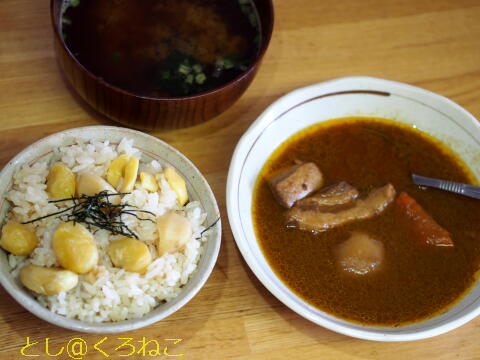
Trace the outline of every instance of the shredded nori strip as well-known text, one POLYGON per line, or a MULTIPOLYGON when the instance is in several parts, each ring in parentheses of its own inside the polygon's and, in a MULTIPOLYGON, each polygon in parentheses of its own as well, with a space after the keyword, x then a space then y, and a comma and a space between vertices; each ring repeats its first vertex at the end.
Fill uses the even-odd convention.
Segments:
POLYGON ((142 218, 137 215, 139 213, 145 213, 155 216, 155 214, 149 211, 136 209, 131 204, 115 204, 110 201, 110 197, 126 195, 129 193, 110 193, 104 191, 92 196, 84 195, 74 197, 49 201, 49 203, 56 203, 68 201, 73 201, 73 205, 60 211, 22 223, 27 224, 42 220, 49 217, 56 216, 61 220, 66 222, 71 221, 86 224, 88 229, 92 232, 92 226, 97 228, 94 232, 103 229, 108 231, 115 235, 121 235, 138 239, 137 235, 122 221, 121 216, 126 215, 133 216, 142 221, 149 221, 154 222, 152 219, 142 218))
POLYGON ((200 240, 203 236, 203 234, 212 228, 219 222, 220 218, 219 216, 213 223, 202 231, 200 232, 200 236, 196 238, 196 240, 200 240))

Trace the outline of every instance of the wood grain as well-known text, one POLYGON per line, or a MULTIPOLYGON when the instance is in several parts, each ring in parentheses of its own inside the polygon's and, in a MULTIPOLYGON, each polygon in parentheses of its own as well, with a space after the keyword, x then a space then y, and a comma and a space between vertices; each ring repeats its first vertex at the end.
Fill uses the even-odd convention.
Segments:
MULTIPOLYGON (((228 226, 225 208, 225 181, 231 155, 238 139, 259 114, 275 99, 294 88, 340 76, 365 75, 380 77, 415 84, 450 98, 480 118, 480 4, 478 0, 321 0, 276 0, 276 25, 272 42, 255 81, 239 101, 223 114, 206 123, 190 128, 153 134, 176 147, 192 160, 205 175, 217 196, 224 220, 223 241, 219 260, 207 284, 191 302, 167 319, 145 329, 108 338, 101 346, 114 360, 126 352, 113 351, 120 344, 116 337, 130 337, 138 341, 144 336, 149 339, 182 338, 183 342, 168 349, 174 353, 184 353, 184 359, 422 359, 480 359, 480 318, 450 333, 423 341, 400 343, 375 343, 355 339, 334 333, 308 322, 285 307, 264 288, 247 267, 237 249, 228 226)), ((0 9, 0 164, 4 164, 15 154, 33 141, 59 130, 86 125, 112 123, 89 109, 70 92, 60 74, 54 55, 48 0, 1 0, 0 9)), ((0 289, 0 358, 6 360, 24 359, 20 352, 28 336, 37 341, 48 337, 53 351, 58 350, 73 337, 82 337, 90 344, 87 359, 99 360, 106 357, 92 348, 103 336, 77 334, 50 325, 36 318, 0 289)), ((39 344, 31 349, 42 355, 41 360, 49 358, 39 344)), ((64 353, 56 359, 69 359, 64 353)), ((150 358, 138 355, 132 359, 150 358)))

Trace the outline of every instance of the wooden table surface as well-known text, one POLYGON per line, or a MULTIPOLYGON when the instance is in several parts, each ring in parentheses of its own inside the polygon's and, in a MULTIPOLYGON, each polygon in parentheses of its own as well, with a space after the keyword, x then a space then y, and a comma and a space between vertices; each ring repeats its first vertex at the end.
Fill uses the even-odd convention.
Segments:
MULTIPOLYGON (((153 133, 180 150, 198 166, 212 186, 220 206, 224 224, 222 248, 216 267, 205 286, 191 302, 167 319, 141 330, 123 334, 104 336, 75 333, 56 327, 38 319, 20 306, 1 288, 0 293, 0 359, 11 360, 31 358, 20 353, 28 338, 39 343, 25 350, 26 355, 41 355, 32 359, 50 359, 65 346, 65 350, 57 359, 78 357, 65 351, 71 338, 82 337, 89 347, 84 359, 128 359, 169 358, 165 355, 151 357, 141 354, 119 357, 131 353, 131 347, 125 346, 116 350, 127 337, 140 351, 142 338, 158 341, 162 350, 168 345, 167 354, 184 354, 177 358, 198 359, 480 359, 480 318, 444 335, 423 341, 400 343, 380 343, 358 340, 334 333, 307 321, 283 305, 264 288, 245 264, 236 246, 228 224, 225 203, 225 186, 230 157, 239 138, 266 106, 285 93, 299 87, 337 77, 352 75, 367 75, 410 83, 449 97, 480 119, 480 0, 276 0, 276 23, 273 39, 257 78, 242 98, 228 111, 203 125, 181 130, 153 133), (105 354, 94 349, 94 344, 103 340, 99 347, 105 354), (165 339, 184 339, 177 344, 165 339), (49 342, 49 356, 45 348, 46 337, 49 342)), ((55 59, 47 0, 0 0, 0 165, 4 164, 19 151, 34 141, 59 130, 86 125, 112 124, 85 107, 69 90, 61 76, 55 59)))

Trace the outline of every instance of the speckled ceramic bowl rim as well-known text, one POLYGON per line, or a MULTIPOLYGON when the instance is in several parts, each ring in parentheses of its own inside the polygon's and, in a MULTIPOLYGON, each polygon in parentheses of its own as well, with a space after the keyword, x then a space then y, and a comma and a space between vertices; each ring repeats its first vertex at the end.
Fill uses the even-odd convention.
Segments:
MULTIPOLYGON (((7 163, 0 173, 0 193, 2 194, 0 208, 4 209, 6 205, 5 194, 11 186, 12 175, 16 169, 25 164, 37 161, 50 153, 52 148, 78 142, 99 141, 110 140, 111 142, 120 141, 123 136, 134 140, 134 146, 142 150, 142 156, 158 159, 160 163, 169 165, 175 168, 186 180, 188 190, 194 200, 200 200, 202 207, 207 213, 207 223, 211 224, 221 216, 212 190, 203 176, 193 163, 177 150, 160 139, 136 130, 112 126, 88 126, 70 129, 55 133, 37 141, 23 150, 7 163)), ((123 332, 138 329, 154 323, 170 315, 179 309, 192 299, 204 285, 212 271, 218 256, 221 240, 221 222, 220 219, 212 229, 208 242, 204 246, 204 250, 199 261, 197 269, 177 297, 165 304, 161 304, 147 314, 138 319, 117 322, 91 323, 67 318, 53 313, 39 304, 28 291, 24 288, 5 271, 9 267, 5 252, 1 249, 0 258, 3 262, 0 274, 0 282, 9 294, 26 309, 41 319, 58 326, 77 331, 92 333, 112 333, 123 332)), ((4 221, 5 209, 0 216, 0 222, 4 221)))
MULTIPOLYGON (((449 99, 429 91, 413 86, 397 82, 369 77, 356 76, 334 79, 295 90, 280 98, 267 108, 253 123, 238 142, 231 160, 227 182, 227 208, 229 221, 236 243, 249 267, 266 288, 283 303, 298 314, 317 324, 334 331, 357 338, 380 341, 406 341, 422 339, 436 336, 454 329, 464 324, 480 314, 480 282, 478 278, 472 289, 462 298, 447 310, 424 321, 397 327, 388 327, 366 326, 335 317, 311 306, 291 291, 272 270, 260 249, 252 228, 251 199, 247 199, 247 194, 251 194, 257 176, 264 162, 281 143, 302 129, 321 121, 347 116, 377 116, 395 119, 398 114, 386 115, 385 104, 410 104, 411 108, 407 113, 413 112, 419 109, 436 114, 435 119, 442 118, 448 119, 451 128, 444 124, 445 129, 456 130, 463 135, 459 137, 458 146, 464 146, 463 155, 472 159, 478 159, 467 155, 473 151, 477 154, 480 147, 480 124, 470 113, 449 99), (353 105, 348 108, 352 112, 345 115, 334 115, 348 102, 353 105), (364 112, 357 112, 357 108, 364 112), (315 121, 308 119, 314 117, 315 121)), ((421 115, 416 113, 414 118, 406 116, 401 122, 411 121, 410 125, 415 128, 421 115)), ((430 135, 437 137, 434 133, 439 124, 434 120, 428 127, 430 135)), ((475 176, 480 179, 479 165, 475 165, 475 176)), ((478 161, 471 160, 466 162, 473 167, 478 161)), ((458 136, 452 133, 451 138, 458 136)), ((448 130, 440 130, 448 134, 448 130)))

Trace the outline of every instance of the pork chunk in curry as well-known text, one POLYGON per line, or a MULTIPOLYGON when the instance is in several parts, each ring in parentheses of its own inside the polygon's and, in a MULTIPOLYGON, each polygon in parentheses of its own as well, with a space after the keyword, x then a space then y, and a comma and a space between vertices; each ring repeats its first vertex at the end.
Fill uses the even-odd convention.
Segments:
MULTIPOLYGON (((314 200, 306 202, 299 202, 287 212, 287 226, 309 231, 322 231, 337 227, 355 221, 368 219, 379 214, 384 211, 387 207, 395 198, 395 189, 392 184, 387 184, 370 192, 366 198, 353 200, 346 203, 332 203, 332 205, 322 205, 314 200)), ((348 195, 343 197, 338 194, 331 194, 330 197, 343 200, 348 199, 348 195)), ((345 192, 353 193, 352 189, 345 187, 345 192)), ((316 198, 321 198, 320 194, 316 198)), ((329 198, 328 194, 325 198, 329 198)))
POLYGON ((324 206, 340 206, 344 205, 346 206, 352 203, 356 199, 358 198, 359 194, 358 190, 351 185, 344 181, 339 182, 339 183, 326 187, 313 195, 309 197, 303 199, 297 202, 295 206, 305 208, 316 208, 324 206))
POLYGON ((311 162, 295 165, 269 179, 269 184, 275 198, 280 204, 286 208, 289 208, 298 200, 302 199, 320 188, 323 184, 323 175, 317 165, 311 162))

